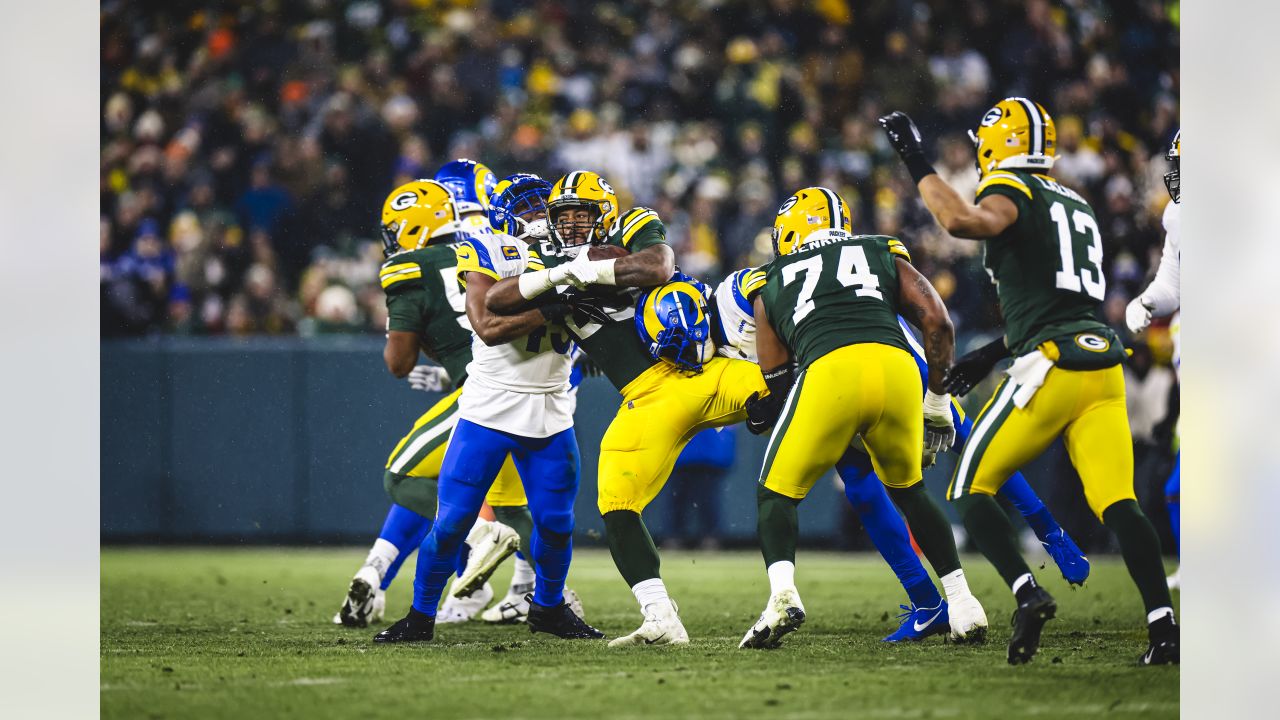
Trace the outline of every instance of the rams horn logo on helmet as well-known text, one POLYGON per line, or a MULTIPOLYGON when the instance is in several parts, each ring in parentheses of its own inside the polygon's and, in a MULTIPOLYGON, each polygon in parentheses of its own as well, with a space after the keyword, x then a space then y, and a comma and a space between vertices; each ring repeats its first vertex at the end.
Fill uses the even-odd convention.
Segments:
POLYGON ((416 193, 412 192, 407 192, 399 195, 391 201, 390 206, 393 210, 400 211, 405 210, 411 207, 415 204, 418 197, 416 193))

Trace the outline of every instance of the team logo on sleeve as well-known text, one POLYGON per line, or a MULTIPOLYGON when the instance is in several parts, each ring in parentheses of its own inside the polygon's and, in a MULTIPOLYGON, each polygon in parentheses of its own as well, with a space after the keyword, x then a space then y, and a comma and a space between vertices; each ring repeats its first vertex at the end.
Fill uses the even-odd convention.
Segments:
POLYGON ((1110 348, 1110 341, 1099 335, 1092 333, 1082 333, 1075 336, 1075 341, 1078 346, 1090 352, 1104 352, 1110 348))

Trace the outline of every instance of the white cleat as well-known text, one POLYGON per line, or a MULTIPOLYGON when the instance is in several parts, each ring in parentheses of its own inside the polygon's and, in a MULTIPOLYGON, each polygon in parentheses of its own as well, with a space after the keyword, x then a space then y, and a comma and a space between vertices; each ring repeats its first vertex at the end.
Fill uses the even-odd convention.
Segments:
POLYGON ((510 586, 509 590, 499 603, 483 611, 480 617, 484 622, 498 624, 510 624, 524 622, 527 618, 529 607, 529 603, 525 598, 534 591, 534 582, 510 586))
POLYGON ((980 643, 985 642, 988 624, 985 612, 976 597, 971 594, 959 595, 947 599, 950 625, 950 638, 957 642, 980 643))
POLYGON ((454 583, 451 592, 451 597, 460 598, 469 596, 486 583, 502 562, 519 548, 520 543, 519 536, 513 528, 497 522, 484 522, 473 527, 466 540, 471 549, 464 572, 454 583))
POLYGON ((1180 590, 1180 565, 1173 573, 1166 578, 1168 590, 1180 590))
POLYGON ((641 626, 631 634, 617 638, 609 642, 609 647, 616 647, 650 645, 686 645, 689 641, 688 635, 678 616, 678 609, 673 601, 654 603, 643 609, 645 619, 641 626))
POLYGON ((371 622, 382 621, 385 610, 385 593, 380 589, 381 574, 375 565, 365 565, 360 568, 351 581, 347 595, 340 610, 333 618, 333 623, 350 627, 365 627, 371 622))
POLYGON ((563 595, 566 603, 572 612, 585 621, 585 615, 583 606, 580 598, 574 590, 565 587, 563 595))
POLYGON ((492 600, 495 594, 491 586, 486 581, 480 589, 465 597, 458 597, 454 595, 447 597, 436 618, 436 624, 445 624, 466 622, 477 616, 492 600))
POLYGON ((771 596, 759 620, 748 630, 738 648, 776 648, 784 636, 798 629, 805 620, 806 616, 797 590, 793 588, 781 591, 771 596))

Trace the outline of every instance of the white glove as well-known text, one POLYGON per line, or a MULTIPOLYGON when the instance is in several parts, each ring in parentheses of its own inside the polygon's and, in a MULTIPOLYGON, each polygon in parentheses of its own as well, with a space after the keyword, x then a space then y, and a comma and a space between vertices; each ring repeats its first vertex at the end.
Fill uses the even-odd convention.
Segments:
POLYGON ((429 392, 441 392, 451 387, 451 380, 443 367, 425 364, 416 366, 408 375, 408 381, 413 389, 429 392))
POLYGON ((518 287, 521 294, 525 299, 531 300, 555 287, 570 284, 569 273, 569 266, 566 264, 547 269, 523 273, 518 277, 518 287))
POLYGON ((589 259, 589 248, 583 248, 573 261, 564 266, 568 273, 567 281, 579 289, 583 289, 588 285, 595 284, 616 285, 614 267, 616 259, 611 259, 594 261, 589 259))
POLYGON ((1147 328, 1150 324, 1152 317, 1151 309, 1144 304, 1142 296, 1140 295, 1132 300, 1128 305, 1126 309, 1126 323, 1130 331, 1135 334, 1147 328))
POLYGON ((950 406, 951 402, 950 394, 939 395, 929 391, 924 395, 923 410, 925 424, 924 447, 926 452, 938 453, 950 449, 954 443, 956 435, 950 406))

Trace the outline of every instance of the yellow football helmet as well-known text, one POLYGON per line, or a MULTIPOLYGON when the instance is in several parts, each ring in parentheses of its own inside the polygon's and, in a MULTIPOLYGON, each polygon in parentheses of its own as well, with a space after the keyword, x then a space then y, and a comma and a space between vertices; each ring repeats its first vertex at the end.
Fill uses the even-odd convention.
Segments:
POLYGON ((996 169, 1021 169, 1047 171, 1054 166, 1056 145, 1056 128, 1052 119, 1042 106, 1026 98, 1012 97, 1000 101, 985 113, 977 130, 968 133, 975 145, 978 167, 981 177, 996 169))
POLYGON ((457 231, 459 216, 453 196, 445 186, 434 180, 415 180, 400 186, 391 192, 384 203, 381 216, 381 229, 385 255, 389 257, 399 252, 422 248, 438 238, 451 235, 457 231))
POLYGON ((785 201, 778 211, 774 226, 772 239, 775 254, 779 256, 790 254, 820 233, 826 237, 833 231, 851 233, 851 213, 847 204, 839 194, 825 187, 808 187, 798 191, 785 201))
POLYGON ((586 244, 601 244, 606 241, 618 218, 618 200, 614 190, 599 174, 589 171, 573 171, 559 179, 552 188, 547 206, 552 240, 561 247, 574 247, 586 244), (583 224, 564 217, 565 211, 587 209, 593 216, 583 224))
POLYGON ((1169 149, 1166 153, 1166 159, 1173 163, 1173 169, 1164 175, 1164 180, 1167 189, 1173 202, 1180 203, 1180 130, 1179 128, 1169 149))

